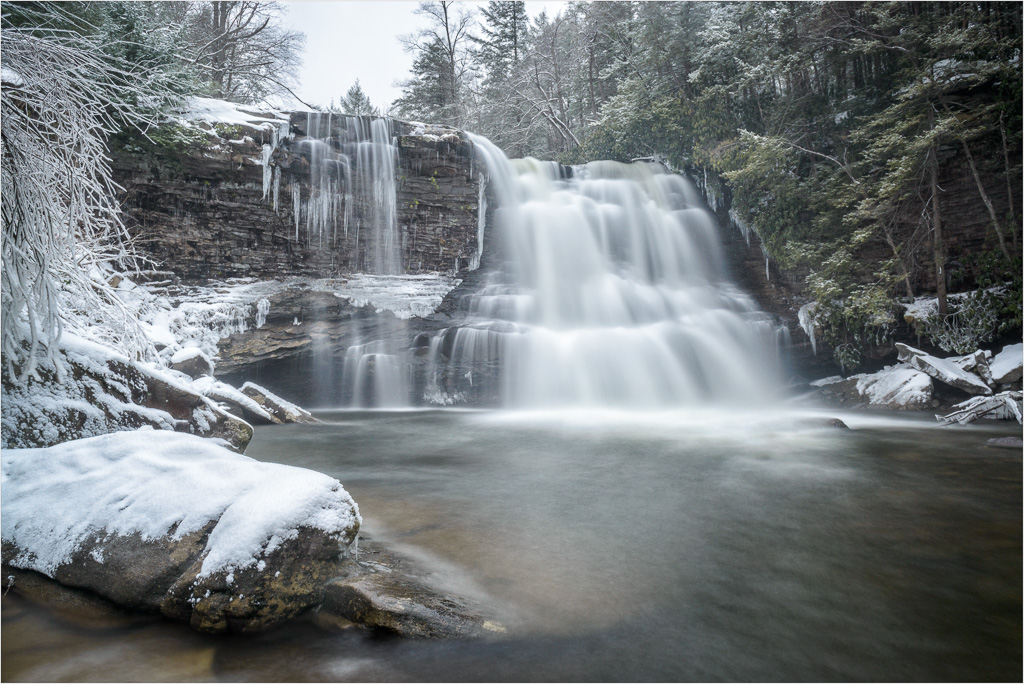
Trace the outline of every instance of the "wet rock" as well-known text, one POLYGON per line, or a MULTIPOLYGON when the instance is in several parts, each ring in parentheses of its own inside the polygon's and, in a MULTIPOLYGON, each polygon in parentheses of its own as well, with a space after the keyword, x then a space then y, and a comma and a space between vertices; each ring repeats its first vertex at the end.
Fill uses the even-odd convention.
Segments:
MULTIPOLYGON (((962 390, 973 395, 992 395, 992 390, 980 376, 961 367, 958 363, 962 357, 956 357, 948 359, 941 359, 902 343, 896 343, 899 360, 943 383, 962 390)), ((970 355, 967 365, 978 362, 974 355, 970 355)))
POLYGON ((1024 447, 1024 440, 1016 437, 1003 437, 1001 438, 992 438, 987 441, 987 446, 994 447, 998 447, 1015 449, 1019 451, 1024 447))
POLYGON ((354 623, 408 637, 441 638, 469 638, 504 631, 501 627, 474 614, 458 599, 435 592, 401 574, 379 572, 348 578, 335 579, 326 585, 321 610, 346 619, 354 623))
POLYGON ((241 392, 258 404, 278 422, 283 423, 315 423, 320 422, 307 411, 281 398, 262 387, 248 381, 241 387, 241 392))

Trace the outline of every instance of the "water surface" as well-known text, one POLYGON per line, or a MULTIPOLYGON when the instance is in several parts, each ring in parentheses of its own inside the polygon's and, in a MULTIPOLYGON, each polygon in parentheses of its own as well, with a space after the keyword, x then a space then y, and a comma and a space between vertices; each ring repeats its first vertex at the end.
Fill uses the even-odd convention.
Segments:
POLYGON ((1016 425, 942 429, 927 421, 862 413, 841 415, 853 430, 828 428, 817 414, 691 412, 603 412, 342 411, 317 413, 324 425, 260 428, 247 453, 253 457, 312 468, 339 478, 361 506, 367 533, 409 554, 437 585, 476 599, 509 629, 507 639, 489 642, 436 643, 323 632, 305 622, 254 638, 210 638, 158 620, 83 623, 32 606, 12 594, 3 600, 3 680, 240 680, 1017 680, 1021 671, 1021 453, 984 446, 990 437, 1021 433, 1016 425))

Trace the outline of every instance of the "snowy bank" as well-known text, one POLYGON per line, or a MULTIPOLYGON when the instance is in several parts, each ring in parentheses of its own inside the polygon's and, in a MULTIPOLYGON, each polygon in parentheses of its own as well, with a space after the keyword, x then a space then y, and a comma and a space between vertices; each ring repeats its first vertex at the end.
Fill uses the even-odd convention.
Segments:
POLYGON ((135 362, 105 346, 65 332, 60 343, 56 366, 42 359, 36 376, 22 384, 14 383, 5 374, 0 392, 3 408, 0 418, 0 446, 16 448, 52 446, 65 441, 147 426, 162 430, 185 432, 204 437, 220 438, 235 451, 243 451, 253 435, 248 423, 228 413, 193 387, 191 379, 180 373, 151 364, 135 362))
POLYGON ((78 440, 45 449, 3 449, 2 453, 2 536, 4 564, 18 568, 38 571, 66 585, 89 589, 119 604, 136 609, 156 610, 206 631, 260 630, 321 601, 324 583, 333 576, 356 536, 361 520, 356 504, 336 480, 320 473, 283 465, 262 463, 229 451, 212 441, 190 435, 145 429, 78 440))

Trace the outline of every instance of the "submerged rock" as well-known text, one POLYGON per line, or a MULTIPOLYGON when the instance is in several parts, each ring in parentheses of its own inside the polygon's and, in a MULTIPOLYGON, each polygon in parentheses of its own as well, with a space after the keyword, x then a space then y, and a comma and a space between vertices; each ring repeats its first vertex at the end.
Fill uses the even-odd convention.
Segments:
POLYGON ((351 564, 346 575, 334 579, 325 586, 324 601, 318 612, 318 622, 325 627, 344 627, 354 624, 406 637, 421 638, 471 638, 500 635, 507 631, 498 621, 486 618, 482 609, 469 599, 441 592, 409 572, 407 563, 388 550, 362 538, 360 553, 362 557, 372 556, 374 560, 351 564))
POLYGON ((355 504, 336 479, 304 469, 255 461, 194 436, 145 430, 110 434, 43 449, 5 449, 2 453, 2 553, 4 565, 39 572, 65 585, 91 591, 123 607, 154 612, 185 621, 202 631, 259 631, 279 623, 322 601, 324 583, 338 574, 362 522, 355 504))
POLYGON ((987 446, 995 447, 1010 448, 1020 450, 1024 445, 1024 439, 1013 437, 1004 437, 1000 438, 992 438, 987 441, 987 446))

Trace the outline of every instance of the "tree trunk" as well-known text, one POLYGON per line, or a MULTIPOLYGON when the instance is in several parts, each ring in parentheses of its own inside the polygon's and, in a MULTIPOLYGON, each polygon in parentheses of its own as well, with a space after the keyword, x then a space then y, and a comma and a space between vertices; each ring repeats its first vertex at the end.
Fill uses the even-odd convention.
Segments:
MULTIPOLYGON (((942 239, 942 226, 938 179, 937 146, 933 143, 931 150, 930 174, 931 179, 933 234, 933 251, 936 273, 936 286, 938 305, 938 312, 940 316, 948 316, 945 264, 945 257, 942 239)), ((930 120, 934 126, 934 115, 930 113, 930 120)))

